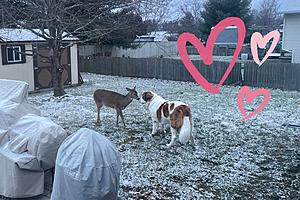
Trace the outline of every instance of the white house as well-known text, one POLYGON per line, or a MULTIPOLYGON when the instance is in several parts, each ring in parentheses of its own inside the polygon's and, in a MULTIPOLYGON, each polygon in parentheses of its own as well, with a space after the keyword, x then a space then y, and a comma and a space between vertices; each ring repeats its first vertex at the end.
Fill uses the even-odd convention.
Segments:
POLYGON ((79 46, 79 55, 87 57, 90 56, 121 57, 140 58, 159 57, 157 58, 165 57, 169 57, 178 56, 177 43, 178 34, 171 34, 165 31, 158 31, 156 32, 152 32, 146 35, 137 36, 133 43, 135 47, 126 49, 120 47, 101 45, 85 45, 79 46))
POLYGON ((176 56, 178 55, 177 44, 176 39, 177 41, 178 35, 169 33, 165 31, 155 31, 157 32, 152 32, 146 35, 137 36, 137 38, 135 39, 133 44, 136 45, 136 48, 122 49, 124 48, 116 48, 114 52, 113 50, 112 56, 115 57, 126 57, 137 58, 160 57, 169 57, 176 56))
POLYGON ((286 50, 292 51, 292 62, 295 63, 300 63, 300 38, 299 34, 300 28, 300 1, 298 0, 285 0, 284 2, 283 0, 280 10, 280 12, 284 14, 283 38, 283 49, 286 50))
MULTIPOLYGON (((52 83, 51 66, 49 60, 46 58, 49 54, 49 49, 44 39, 32 33, 31 31, 23 29, 0 29, 0 52, 1 50, 0 59, 0 79, 8 79, 26 81, 29 85, 29 90, 32 91, 41 89, 52 88, 52 83), (23 54, 17 53, 18 51, 26 54, 23 54), (33 54, 31 53, 35 52, 33 56, 27 54, 33 54)), ((75 44, 70 47, 66 48, 62 54, 62 65, 65 69, 62 76, 65 85, 73 85, 78 84, 78 60, 77 45, 75 44)), ((79 39, 75 38, 66 38, 64 42, 65 44, 69 44, 79 39)))
POLYGON ((161 42, 165 41, 164 42, 168 41, 168 37, 172 34, 167 33, 169 32, 163 31, 155 31, 157 32, 152 32, 146 35, 137 36, 137 38, 133 41, 138 42, 161 42))

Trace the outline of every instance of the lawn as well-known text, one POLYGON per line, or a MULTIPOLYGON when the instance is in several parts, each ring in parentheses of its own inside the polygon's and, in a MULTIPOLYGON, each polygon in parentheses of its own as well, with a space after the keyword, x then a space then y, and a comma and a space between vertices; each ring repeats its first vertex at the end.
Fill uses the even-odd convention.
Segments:
MULTIPOLYGON (((42 115, 50 118, 67 130, 69 135, 82 127, 93 129, 105 135, 116 144, 122 159, 122 166, 120 188, 120 198, 125 199, 221 199, 298 199, 300 195, 300 128, 283 126, 283 124, 293 124, 300 125, 300 92, 275 90, 271 90, 271 100, 265 109, 255 117, 243 122, 236 103, 236 97, 240 87, 222 86, 220 94, 216 95, 208 93, 194 83, 118 77, 90 74, 84 73, 83 78, 85 82, 82 86, 66 89, 67 95, 57 98, 53 97, 51 91, 29 95, 29 101, 42 111, 42 115), (135 100, 123 111, 127 128, 115 127, 116 117, 115 109, 103 108, 101 114, 102 126, 95 126, 96 110, 92 96, 94 91, 99 88, 117 91, 126 95, 126 87, 132 87, 136 85, 139 96, 143 90, 152 90, 169 100, 179 100, 188 103, 193 111, 196 151, 190 145, 182 146, 177 142, 176 146, 170 149, 165 148, 170 139, 170 133, 150 137, 151 122, 148 114, 141 103, 135 100)), ((254 103, 247 106, 247 110, 255 109, 260 102, 259 98, 254 103)))

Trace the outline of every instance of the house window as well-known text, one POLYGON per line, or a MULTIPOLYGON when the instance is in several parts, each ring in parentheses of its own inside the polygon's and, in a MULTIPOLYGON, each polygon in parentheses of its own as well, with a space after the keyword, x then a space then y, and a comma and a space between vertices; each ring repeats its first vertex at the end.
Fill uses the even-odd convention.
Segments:
POLYGON ((25 45, 1 45, 1 49, 2 63, 3 65, 16 64, 21 63, 25 63, 26 61, 26 55, 21 53, 25 53, 25 45))
POLYGON ((10 47, 6 47, 6 56, 7 56, 6 58, 8 63, 13 63, 22 61, 21 56, 19 52, 21 52, 21 47, 19 46, 12 46, 10 47))

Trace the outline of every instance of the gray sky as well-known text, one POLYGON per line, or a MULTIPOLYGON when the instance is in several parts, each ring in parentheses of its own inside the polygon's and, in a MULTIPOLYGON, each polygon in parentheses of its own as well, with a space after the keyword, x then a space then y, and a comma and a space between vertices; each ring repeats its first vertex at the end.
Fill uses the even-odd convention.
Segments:
MULTIPOLYGON (((190 3, 190 0, 173 0, 170 6, 170 16, 173 16, 174 18, 175 19, 179 17, 182 13, 181 13, 180 9, 183 5, 188 4, 189 1, 190 3)), ((261 1, 265 1, 263 0, 252 0, 252 8, 257 9, 259 8, 259 5, 261 1)), ((279 0, 281 2, 285 0, 279 0)))
MULTIPOLYGON (((265 1, 263 0, 252 0, 253 7, 252 5, 252 7, 257 9, 258 7, 259 9, 259 4, 261 1, 265 1)), ((279 0, 279 4, 283 2, 285 0, 279 0)), ((294 0, 296 1, 298 0, 294 0)))
POLYGON ((252 8, 256 9, 259 8, 259 3, 263 0, 252 0, 252 8))

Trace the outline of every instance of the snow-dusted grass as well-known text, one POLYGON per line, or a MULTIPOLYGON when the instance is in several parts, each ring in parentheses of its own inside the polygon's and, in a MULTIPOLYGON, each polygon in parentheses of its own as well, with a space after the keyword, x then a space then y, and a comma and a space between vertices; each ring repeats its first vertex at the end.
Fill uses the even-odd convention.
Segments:
MULTIPOLYGON (((65 90, 69 93, 63 97, 57 98, 52 97, 52 92, 41 93, 30 95, 29 101, 37 106, 42 112, 43 116, 49 117, 71 133, 82 127, 91 128, 105 135, 115 143, 122 156, 122 165, 120 195, 123 199, 183 199, 218 198, 267 199, 296 199, 300 197, 300 129, 281 126, 285 123, 300 124, 300 93, 292 91, 271 90, 271 100, 263 112, 245 122, 241 122, 242 116, 237 107, 236 98, 239 87, 223 86, 219 95, 214 95, 206 92, 196 84, 192 83, 142 79, 107 76, 91 74, 83 74, 85 85, 65 90), (102 127, 95 126, 96 111, 92 96, 94 91, 99 88, 113 90, 125 94, 125 87, 132 87, 136 85, 139 95, 145 90, 152 90, 169 100, 180 100, 190 104, 193 113, 195 141, 197 146, 195 151, 189 145, 183 146, 177 143, 176 147, 167 150, 165 146, 170 140, 170 133, 151 137, 151 122, 148 114, 140 103, 134 100, 124 111, 125 121, 128 128, 115 127, 116 117, 115 110, 106 107, 101 111, 102 127)), ((260 98, 254 103, 246 107, 249 110, 256 108, 260 100, 260 98)))

